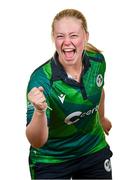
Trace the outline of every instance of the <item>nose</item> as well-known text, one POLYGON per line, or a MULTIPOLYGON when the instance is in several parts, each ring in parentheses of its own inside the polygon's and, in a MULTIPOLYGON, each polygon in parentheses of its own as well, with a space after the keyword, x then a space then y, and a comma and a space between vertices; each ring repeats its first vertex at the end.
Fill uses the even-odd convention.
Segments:
POLYGON ((72 44, 71 43, 71 39, 69 37, 65 37, 64 40, 63 44, 64 43, 66 45, 72 44))

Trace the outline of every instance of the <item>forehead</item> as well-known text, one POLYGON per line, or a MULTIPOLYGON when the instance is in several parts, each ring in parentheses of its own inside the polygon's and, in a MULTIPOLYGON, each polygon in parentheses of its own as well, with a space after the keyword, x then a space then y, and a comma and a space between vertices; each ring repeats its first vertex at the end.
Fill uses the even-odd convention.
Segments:
POLYGON ((56 20, 54 23, 54 30, 55 32, 59 32, 62 31, 60 32, 67 31, 80 31, 82 29, 82 25, 81 20, 78 19, 73 17, 65 17, 63 18, 59 19, 61 20, 56 20))

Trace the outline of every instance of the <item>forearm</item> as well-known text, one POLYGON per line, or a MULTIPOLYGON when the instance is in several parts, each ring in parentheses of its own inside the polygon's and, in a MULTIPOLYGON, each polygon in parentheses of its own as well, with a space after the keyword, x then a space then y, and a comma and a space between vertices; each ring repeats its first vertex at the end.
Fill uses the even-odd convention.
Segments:
POLYGON ((108 136, 110 130, 112 126, 111 122, 105 117, 105 108, 104 104, 105 98, 105 93, 103 89, 102 93, 99 107, 100 122, 101 123, 104 131, 108 136))
POLYGON ((48 138, 48 132, 47 119, 45 113, 46 112, 42 112, 34 111, 34 113, 31 121, 27 127, 26 130, 26 135, 30 143, 33 147, 38 148, 45 144, 48 138))

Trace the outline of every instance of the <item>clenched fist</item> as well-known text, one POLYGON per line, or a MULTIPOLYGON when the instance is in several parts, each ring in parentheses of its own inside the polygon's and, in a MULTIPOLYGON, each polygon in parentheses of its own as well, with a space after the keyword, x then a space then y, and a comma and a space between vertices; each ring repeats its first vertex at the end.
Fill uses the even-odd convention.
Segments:
POLYGON ((42 111, 46 110, 47 106, 46 99, 43 93, 44 90, 42 86, 38 87, 39 88, 34 87, 28 94, 28 99, 34 106, 36 110, 42 111))

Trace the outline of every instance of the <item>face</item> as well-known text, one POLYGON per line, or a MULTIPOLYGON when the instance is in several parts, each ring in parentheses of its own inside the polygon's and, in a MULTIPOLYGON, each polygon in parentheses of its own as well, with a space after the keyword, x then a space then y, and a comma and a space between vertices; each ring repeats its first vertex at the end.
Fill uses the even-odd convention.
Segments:
POLYGON ((82 54, 84 47, 85 41, 89 40, 88 39, 88 34, 86 33, 85 32, 83 28, 82 29, 81 21, 75 18, 67 17, 66 17, 59 20, 55 21, 54 26, 53 38, 55 43, 56 49, 58 53, 59 57, 59 61, 63 64, 62 65, 71 65, 78 64, 80 61, 81 63, 82 54))

